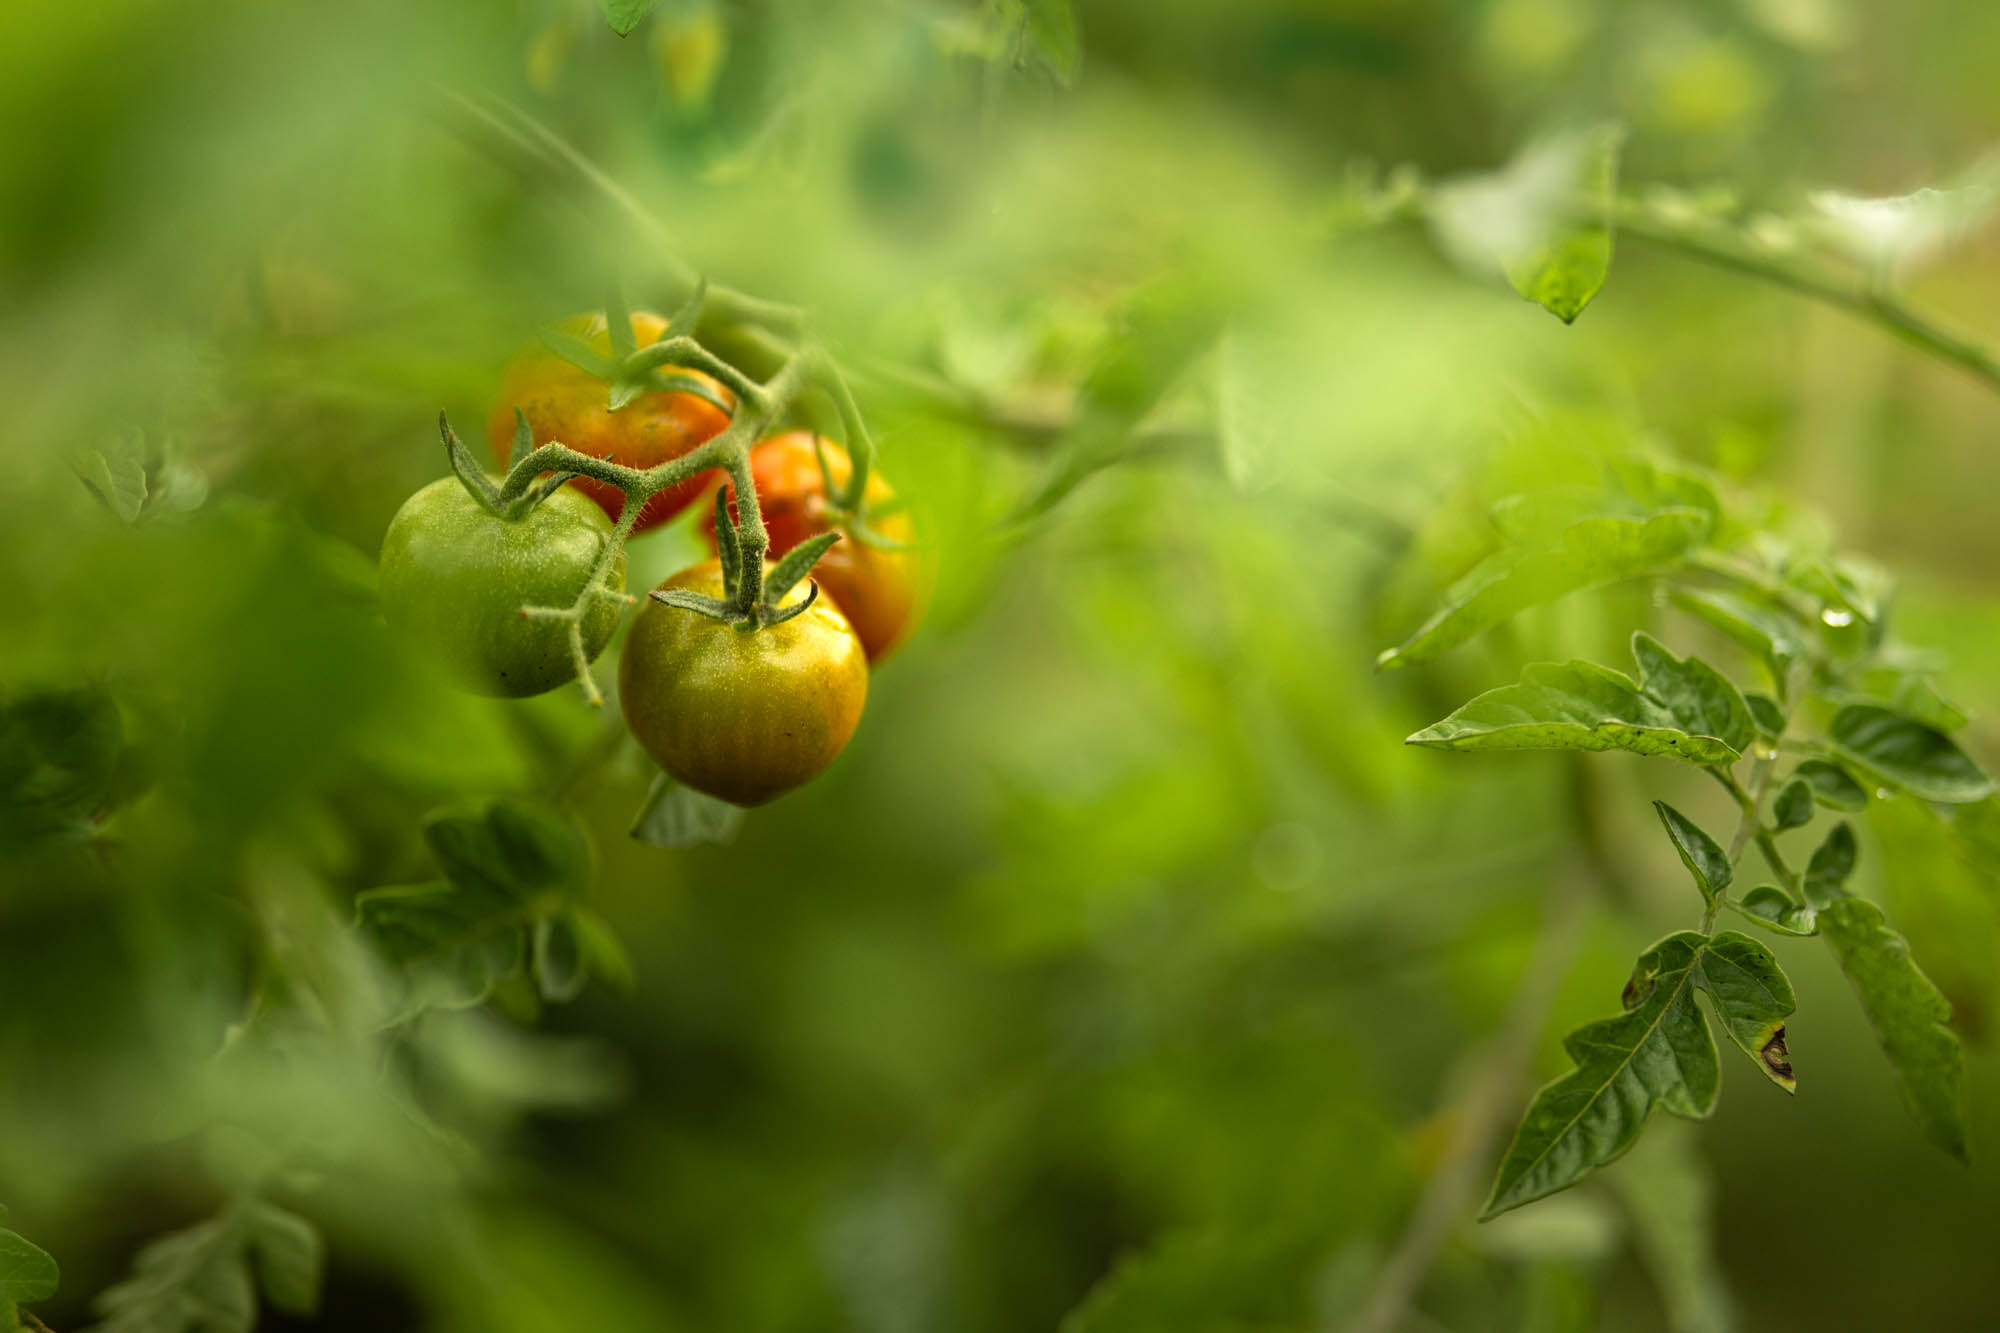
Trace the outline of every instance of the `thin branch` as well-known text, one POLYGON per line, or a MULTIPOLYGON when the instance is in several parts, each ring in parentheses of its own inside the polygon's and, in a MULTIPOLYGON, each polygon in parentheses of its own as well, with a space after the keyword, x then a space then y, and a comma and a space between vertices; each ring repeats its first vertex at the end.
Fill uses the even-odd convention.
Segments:
POLYGON ((1993 389, 2000 390, 2000 355, 1973 337, 1944 326, 1863 278, 1851 277, 1832 265, 1810 260, 1788 260, 1761 248, 1735 227, 1704 219, 1682 223, 1664 219, 1637 200, 1619 200, 1614 216, 1620 231, 1726 269, 1754 277, 1842 309, 1880 326, 1898 338, 1968 372, 1993 389))

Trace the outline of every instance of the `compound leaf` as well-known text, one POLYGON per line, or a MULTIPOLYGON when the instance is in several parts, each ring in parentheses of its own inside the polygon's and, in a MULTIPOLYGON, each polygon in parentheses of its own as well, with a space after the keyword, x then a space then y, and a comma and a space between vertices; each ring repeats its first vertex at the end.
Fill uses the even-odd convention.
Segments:
POLYGON ((1578 1068, 1544 1087, 1534 1099, 1505 1157, 1481 1217, 1488 1218, 1572 1185, 1632 1147, 1655 1106, 1687 1118, 1704 1118, 1714 1109, 1720 1074, 1716 1047, 1694 998, 1696 961, 1706 939, 1691 931, 1666 937, 1642 955, 1624 993, 1625 1014, 1578 1028, 1563 1043, 1578 1068))

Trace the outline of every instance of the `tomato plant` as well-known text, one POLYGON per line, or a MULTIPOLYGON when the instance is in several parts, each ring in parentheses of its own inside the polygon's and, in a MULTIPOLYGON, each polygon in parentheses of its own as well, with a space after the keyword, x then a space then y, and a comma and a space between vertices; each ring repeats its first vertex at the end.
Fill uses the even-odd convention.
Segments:
MULTIPOLYGON (((506 366, 488 418, 488 438, 497 462, 505 464, 516 432, 516 410, 526 418, 536 445, 558 441, 582 453, 641 470, 681 457, 726 429, 735 401, 727 388, 697 369, 679 372, 690 388, 638 392, 620 405, 611 404, 611 386, 602 378, 542 345, 523 350, 506 366)), ((632 530, 641 533, 671 519, 701 494, 702 483, 692 480, 660 492, 647 501, 632 530)), ((557 330, 607 358, 613 349, 609 320, 603 312, 570 316, 557 330)), ((642 349, 658 343, 668 333, 667 319, 639 309, 627 316, 634 344, 642 349)), ((619 517, 625 497, 616 487, 596 478, 580 477, 572 484, 596 501, 613 520, 619 517)))
MULTIPOLYGON (((577 671, 563 624, 523 615, 524 607, 569 604, 584 590, 611 543, 611 524, 597 507, 583 496, 559 488, 516 517, 497 513, 454 475, 420 488, 397 512, 385 535, 379 560, 382 607, 389 621, 438 656, 469 689, 505 697, 535 696, 575 678, 577 671)), ((580 628, 586 660, 596 659, 619 621, 617 605, 601 599, 590 607, 580 628)), ((618 550, 612 565, 612 585, 622 588, 626 557, 618 550)))
MULTIPOLYGON (((849 539, 836 544, 815 564, 813 577, 840 608, 863 643, 871 663, 879 661, 904 640, 918 616, 922 568, 919 555, 911 549, 916 533, 907 511, 897 507, 896 492, 877 468, 866 482, 862 522, 845 521, 837 497, 852 475, 852 464, 844 448, 811 432, 793 431, 763 441, 752 450, 751 467, 773 558, 782 556, 810 538, 831 531, 845 531, 849 539)), ((717 541, 714 517, 706 516, 704 530, 712 550, 717 541)))
MULTIPOLYGON (((649 601, 635 619, 620 662, 619 702, 633 735, 668 774, 691 788, 737 805, 758 806, 814 778, 839 756, 859 723, 868 692, 868 668, 862 645, 837 606, 802 589, 783 608, 812 603, 779 624, 752 631, 657 600, 649 601)), ((725 594, 724 564, 714 559, 671 575, 659 588, 718 598, 725 594)))

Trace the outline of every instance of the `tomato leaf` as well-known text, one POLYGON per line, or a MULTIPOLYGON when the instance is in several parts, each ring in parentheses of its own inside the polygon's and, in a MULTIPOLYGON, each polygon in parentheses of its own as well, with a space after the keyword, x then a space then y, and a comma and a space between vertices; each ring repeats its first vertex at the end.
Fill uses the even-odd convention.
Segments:
POLYGON ((1781 612, 1728 590, 1676 587, 1669 595, 1674 605, 1706 623, 1764 662, 1774 681, 1782 687, 1793 664, 1810 656, 1811 648, 1805 633, 1781 612))
POLYGON ((1809 783, 1817 804, 1840 811, 1853 812, 1863 809, 1868 802, 1868 791, 1836 763, 1822 759, 1808 758, 1797 766, 1794 776, 1809 783))
POLYGON ((1654 800, 1653 805, 1675 848, 1706 902, 1712 903, 1717 895, 1727 889, 1733 878, 1733 868, 1727 854, 1708 834, 1664 801, 1654 800))
POLYGON ((1783 890, 1771 885, 1762 885, 1752 889, 1730 904, 1744 915, 1775 932, 1792 936, 1809 936, 1817 933, 1817 923, 1812 909, 1798 905, 1783 890))
POLYGON ((663 0, 598 0, 599 9, 611 29, 621 37, 629 36, 643 20, 659 8, 663 0))
POLYGON ((1611 213, 1623 130, 1610 124, 1553 135, 1532 144, 1503 169, 1443 184, 1433 192, 1428 218, 1442 249, 1474 270, 1498 270, 1523 298, 1536 302, 1567 323, 1573 322, 1600 290, 1608 274, 1613 246, 1611 213))
POLYGON ((1577 1068, 1544 1087, 1534 1098, 1503 1160, 1482 1214, 1482 1220, 1568 1187, 1631 1148, 1656 1106, 1686 1118, 1706 1118, 1714 1108, 1721 1076, 1715 1044, 1694 998, 1696 958, 1706 939, 1692 931, 1665 938, 1642 955, 1624 991, 1625 1013, 1572 1031, 1563 1044, 1577 1068))
POLYGON ((1968 804, 1994 794, 1994 783, 1946 734, 1902 714, 1876 704, 1854 703, 1839 708, 1828 731, 1828 741, 1839 755, 1922 800, 1948 804, 1968 804))
POLYGON ((1845 885, 1856 864, 1856 843, 1851 828, 1842 821, 1813 855, 1806 877, 1807 894, 1815 909, 1819 928, 1853 986, 1896 1076, 1910 1111, 1932 1143, 1961 1161, 1967 1157, 1966 1111, 1962 1049, 1949 1024, 1953 1009, 1946 998, 1916 965, 1906 940, 1889 926, 1877 905, 1847 893, 1845 885))
POLYGON ((1917 966, 1903 937, 1889 927, 1879 907, 1857 897, 1841 897, 1818 913, 1820 928, 1854 987, 1895 1071, 1909 1108, 1928 1137, 1937 1147, 1962 1160, 1967 1156, 1963 1055, 1957 1036, 1950 1030, 1951 1005, 1917 966))
POLYGON ((57 1263, 47 1252, 13 1231, 0 1228, 0 1302, 14 1303, 44 1300, 54 1295, 58 1289, 60 1274, 57 1263))
POLYGON ((1706 766, 1737 761, 1752 732, 1747 707, 1731 683, 1697 658, 1677 659, 1644 634, 1634 636, 1634 652, 1643 673, 1640 682, 1590 662, 1529 665, 1518 683, 1481 694, 1443 720, 1409 737, 1406 743, 1454 750, 1529 749, 1624 750, 1644 755, 1669 755, 1706 766))
POLYGON ((591 856, 579 825, 549 808, 504 798, 466 812, 433 815, 425 830, 425 841, 448 879, 469 890, 489 892, 522 904, 547 899, 576 899, 588 889, 591 856))
POLYGON ((470 889, 447 882, 382 888, 364 892, 356 897, 357 924, 396 970, 402 993, 393 1021, 400 1021, 428 1008, 467 1008, 484 1002, 499 984, 519 973, 527 956, 526 913, 519 902, 492 890, 470 889))
POLYGON ((1578 520, 1563 530, 1556 546, 1505 549, 1480 563, 1448 590, 1443 607, 1402 644, 1379 655, 1377 665, 1383 669, 1424 663, 1528 608, 1585 589, 1668 568, 1710 535, 1713 516, 1699 509, 1675 506, 1641 518, 1595 516, 1578 520))
POLYGON ((726 844, 734 840, 746 814, 742 808, 688 788, 663 773, 657 776, 629 833, 638 840, 661 848, 678 849, 706 843, 726 844))
POLYGON ((531 965, 538 992, 545 1001, 566 1003, 575 999, 587 985, 589 974, 581 943, 569 917, 544 917, 535 922, 532 929, 531 965))
POLYGON ((240 1222, 233 1213, 160 1237, 140 1250, 131 1276, 103 1292, 93 1304, 103 1320, 91 1333, 252 1333, 257 1313, 255 1288, 240 1222))
POLYGON ((1714 1108, 1721 1078, 1716 1046, 1694 994, 1705 990, 1730 1037, 1775 1082, 1790 1090, 1792 1073, 1784 1048, 1784 1021, 1794 1010, 1793 992, 1769 951, 1746 935, 1725 931, 1710 939, 1695 932, 1679 932, 1658 942, 1641 956, 1622 996, 1625 1014, 1587 1025, 1569 1034, 1563 1046, 1578 1067, 1543 1088, 1534 1099, 1503 1160, 1481 1220, 1566 1188, 1621 1155, 1635 1143, 1654 1109, 1661 1107, 1682 1118, 1705 1119, 1714 1108))
POLYGON ((1776 831, 1781 832, 1804 826, 1813 818, 1815 802, 1813 785, 1805 778, 1794 776, 1781 790, 1773 805, 1773 822, 1776 831))
POLYGON ((324 1240, 316 1227, 301 1216, 261 1200, 254 1200, 245 1205, 247 1241, 259 1282, 270 1304, 279 1311, 296 1316, 312 1316, 318 1309, 324 1269, 324 1240))
POLYGON ((1789 1093, 1795 1090, 1795 1079, 1787 1052, 1785 1020, 1795 1011, 1795 997, 1791 985, 1770 950, 1760 942, 1738 932, 1722 931, 1713 936, 1698 956, 1698 982, 1709 997, 1727 1034, 1770 1080, 1789 1093))

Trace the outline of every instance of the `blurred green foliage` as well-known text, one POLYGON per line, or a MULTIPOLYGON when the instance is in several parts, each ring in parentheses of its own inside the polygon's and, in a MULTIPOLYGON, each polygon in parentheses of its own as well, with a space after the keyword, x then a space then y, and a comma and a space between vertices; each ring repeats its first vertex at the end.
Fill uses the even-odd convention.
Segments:
MULTIPOLYGON (((2000 756, 2000 555, 1993 395, 1845 315, 1621 237, 1608 284, 1575 327, 1449 266, 1414 227, 1344 229, 1360 161, 1448 175, 1498 167, 1552 127, 1624 122, 1623 176, 1797 216, 1816 187, 1885 196, 1951 177, 1989 146, 2000 8, 1980 0, 1872 7, 1853 0, 1255 0, 864 4, 856 0, 670 0, 621 40, 589 0, 294 6, 106 0, 0 9, 0 399, 9 407, 0 564, 0 1192, 11 1228, 61 1262, 59 1291, 26 1251, 0 1252, 0 1291, 57 1328, 304 1327, 473 1331, 1341 1328, 1361 1309, 1450 1141, 1483 1052, 1566 895, 1586 903, 1533 1063, 1537 1080, 1566 1069, 1558 1033, 1606 1012, 1640 950, 1693 914, 1647 797, 1726 828, 1724 796, 1660 762, 1410 751, 1401 739, 1534 660, 1621 660, 1633 626, 1722 659, 1723 637, 1625 586, 1562 599, 1419 670, 1372 671, 1499 535, 1486 514, 1528 441, 1644 443, 1745 485, 1896 573, 1900 632, 1937 650, 1972 751, 2000 756), (939 573, 926 627, 875 679, 861 734, 824 780, 745 820, 734 842, 666 852, 627 836, 653 777, 618 725, 566 691, 515 704, 464 696, 391 637, 373 609, 373 552, 402 498, 441 473, 434 416, 480 420, 508 352, 622 279, 636 300, 664 301, 664 246, 719 281, 804 306, 857 366, 885 468, 917 506, 939 573), (467 879, 533 906, 498 948, 442 957, 427 1004, 355 922, 364 893, 467 879), (569 859, 526 887, 441 844, 436 811, 497 838, 514 808, 569 859), (588 154, 662 233, 495 133, 493 107, 515 105, 588 154), (199 1266, 205 1325, 146 1295, 161 1263, 199 1266), (954 386, 958 408, 899 391, 890 364, 954 386)), ((1986 1328, 2000 1293, 1983 1245, 2000 1225, 2000 1070, 1990 1045, 2000 953, 2000 831, 1983 805, 1944 826, 1903 797, 1871 806, 1860 878, 1906 934, 1969 1041, 1974 1163, 1932 1160, 1825 951, 1774 941, 1797 990, 1795 1103, 1732 1061, 1718 1119, 1647 1145, 1594 1182, 1485 1227, 1454 1222, 1417 1294, 1423 1328, 1986 1328)), ((1975 234, 1913 281, 1919 297, 1968 322, 2000 308, 2000 249, 1975 234)), ((684 526, 635 543, 629 586, 647 587, 697 550, 684 526)), ((406 950, 438 964, 433 917, 406 950)))

